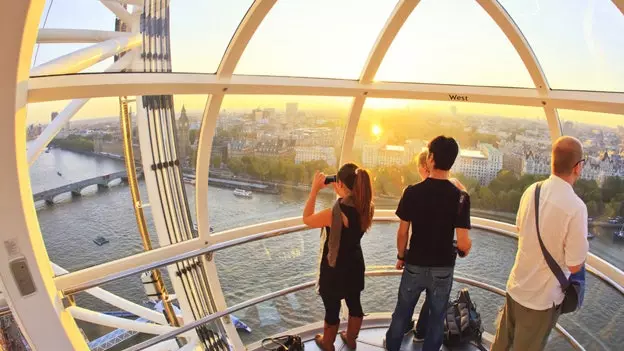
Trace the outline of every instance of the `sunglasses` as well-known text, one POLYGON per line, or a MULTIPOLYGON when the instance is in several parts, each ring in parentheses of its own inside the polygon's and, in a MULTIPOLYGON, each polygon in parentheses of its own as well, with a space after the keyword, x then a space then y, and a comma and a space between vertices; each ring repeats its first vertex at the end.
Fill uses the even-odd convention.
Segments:
POLYGON ((586 159, 584 158, 580 160, 573 166, 575 167, 580 164, 580 165, 584 166, 584 165, 586 161, 586 159))

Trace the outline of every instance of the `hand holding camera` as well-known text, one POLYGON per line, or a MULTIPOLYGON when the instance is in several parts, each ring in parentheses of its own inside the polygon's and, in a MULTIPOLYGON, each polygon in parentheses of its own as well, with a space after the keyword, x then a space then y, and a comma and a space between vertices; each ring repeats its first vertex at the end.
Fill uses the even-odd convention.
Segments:
POLYGON ((313 192, 317 192, 326 187, 328 183, 327 182, 327 177, 321 172, 317 171, 314 176, 312 183, 311 188, 313 192))
POLYGON ((337 175, 330 175, 325 177, 324 184, 327 185, 331 183, 333 183, 337 181, 337 175))

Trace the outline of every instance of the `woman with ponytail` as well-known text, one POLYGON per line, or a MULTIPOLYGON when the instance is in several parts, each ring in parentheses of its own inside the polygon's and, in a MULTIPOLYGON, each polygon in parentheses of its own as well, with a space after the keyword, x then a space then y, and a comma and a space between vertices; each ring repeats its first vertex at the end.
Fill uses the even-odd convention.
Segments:
POLYGON ((325 318, 324 333, 316 336, 315 341, 322 350, 335 351, 334 342, 338 331, 341 300, 345 298, 349 311, 349 318, 347 330, 340 333, 342 340, 349 348, 354 349, 364 315, 360 301, 360 295, 364 288, 364 277, 365 265, 360 242, 363 235, 371 226, 374 209, 371 179, 369 172, 352 163, 348 163, 342 166, 335 177, 327 177, 321 173, 317 173, 314 178, 311 191, 303 213, 303 222, 311 228, 324 228, 318 287, 325 309, 325 318), (315 213, 315 203, 318 192, 333 181, 334 190, 339 197, 334 206, 315 213))

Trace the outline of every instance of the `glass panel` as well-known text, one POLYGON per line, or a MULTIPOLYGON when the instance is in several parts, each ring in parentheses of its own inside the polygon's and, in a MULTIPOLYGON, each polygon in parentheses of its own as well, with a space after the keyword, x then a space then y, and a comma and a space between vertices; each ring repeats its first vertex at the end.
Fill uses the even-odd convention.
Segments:
POLYGON ((110 11, 99 1, 54 0, 46 0, 45 7, 40 20, 39 28, 85 29, 94 30, 114 30, 115 15, 110 11))
POLYGON ((278 1, 255 33, 243 55, 235 73, 244 74, 358 79, 370 52, 387 19, 394 8, 396 1, 327 0, 317 1, 278 1))
POLYGON ((405 186, 421 181, 417 164, 417 156, 432 138, 442 134, 454 137, 460 143, 461 152, 452 169, 452 175, 460 180, 471 195, 472 215, 515 223, 515 214, 523 190, 536 180, 544 177, 549 171, 549 164, 539 169, 533 166, 534 160, 530 155, 547 156, 550 152, 550 138, 543 110, 539 108, 499 105, 381 99, 368 98, 365 104, 355 137, 353 154, 356 161, 371 169, 375 177, 376 205, 378 209, 395 209, 405 186))
POLYGON ((317 264, 316 258, 319 252, 319 239, 320 229, 312 229, 275 238, 253 242, 223 250, 216 253, 216 264, 219 271, 220 282, 225 295, 226 301, 230 306, 263 295, 299 284, 311 281, 316 278, 317 264), (243 274, 254 278, 246 279, 236 279, 243 274), (288 267, 287 272, 281 272, 283 267, 288 267), (275 272, 280 272, 280 276, 276 276, 275 272), (242 262, 241 257, 247 258, 242 262))
POLYGON ((575 190, 587 205, 588 214, 591 219, 590 226, 590 251, 613 264, 620 269, 624 269, 624 233, 624 211, 624 161, 622 151, 622 147, 624 140, 624 115, 606 114, 567 110, 558 110, 564 134, 570 135, 580 139, 584 146, 585 156, 588 160, 583 168, 582 179, 575 184, 575 190))
MULTIPOLYGON (((216 231, 295 216, 301 216, 314 172, 320 170, 328 174, 335 173, 348 112, 352 99, 331 97, 235 96, 227 95, 224 100, 213 142, 208 200, 210 221, 216 231)), ((317 209, 327 208, 334 200, 334 192, 327 188, 320 195, 317 209)))
MULTIPOLYGON (((73 271, 135 254, 144 250, 136 222, 130 191, 117 173, 125 171, 122 136, 120 127, 118 98, 99 98, 90 100, 63 129, 30 168, 31 185, 36 204, 39 223, 50 259, 69 271, 73 271), (109 241, 99 246, 93 241, 100 237, 109 241), (114 174, 110 181, 96 178, 114 174), (44 192, 53 189, 60 190, 42 197, 44 192), (107 181, 107 188, 96 184, 103 181, 107 181), (79 183, 89 179, 94 180, 88 184, 79 183), (71 184, 70 189, 58 189, 71 184)), ((176 110, 177 121, 178 157, 182 162, 184 173, 190 173, 190 177, 185 177, 180 181, 194 178, 195 158, 201 113, 206 101, 206 96, 187 95, 174 97, 174 105, 184 110, 188 119, 184 122, 180 121, 180 110, 176 110)), ((47 122, 66 107, 67 101, 32 104, 28 105, 28 140, 33 140, 43 131, 47 122)), ((145 206, 144 210, 153 247, 161 246, 154 226, 150 208, 145 206)), ((141 154, 136 126, 137 114, 132 112, 134 152, 138 168, 142 168, 140 162, 141 154)), ((190 184, 185 184, 191 216, 195 217, 194 187, 190 184)), ((143 180, 138 180, 142 203, 149 203, 146 186, 143 180)), ((180 187, 174 186, 170 193, 183 195, 180 187)), ((129 104, 129 111, 137 111, 133 97, 129 104)))
MULTIPOLYGON (((170 5, 170 37, 172 69, 175 72, 215 73, 223 55, 237 27, 254 0, 207 1, 195 0, 193 1, 173 1, 170 5)), ((115 16, 100 1, 87 1, 59 0, 52 2, 48 0, 39 26, 54 29, 81 29, 111 31, 115 31, 115 16), (51 3, 49 14, 46 13, 51 3)), ((38 45, 39 52, 34 55, 33 62, 38 65, 72 52, 78 49, 90 46, 97 43, 80 44, 71 43, 67 44, 46 44, 38 45)), ((102 72, 112 63, 112 59, 107 59, 104 63, 98 63, 82 72, 102 72)), ((130 12, 134 11, 133 6, 128 6, 130 12)))
POLYGON ((497 25, 475 1, 431 0, 422 0, 418 5, 408 19, 392 44, 375 78, 378 81, 387 81, 494 86, 535 87, 522 61, 507 38, 497 25))
POLYGON ((537 57, 544 71, 551 88, 605 91, 624 91, 624 68, 620 62, 624 62, 624 38, 619 33, 624 32, 624 17, 611 0, 584 0, 568 1, 564 0, 542 1, 501 0, 501 2, 522 31, 537 57))
POLYGON ((559 319, 559 323, 588 350, 594 350, 601 349, 605 350, 614 349, 619 349, 624 341, 624 336, 622 333, 622 327, 619 323, 622 319, 622 307, 624 303, 624 296, 620 292, 592 274, 588 274, 586 278, 586 294, 584 300, 583 307, 578 311, 574 313, 564 315, 559 319))
MULTIPOLYGON (((585 302, 583 307, 579 312, 561 317, 559 322, 587 349, 605 349, 614 348, 622 342, 617 323, 618 313, 613 314, 613 306, 620 306, 624 301, 624 297, 619 292, 596 277, 588 273, 585 302)), ((485 230, 473 229, 470 233, 473 243, 472 250, 469 256, 456 262, 455 275, 486 283, 505 290, 506 282, 514 262, 513 258, 517 248, 517 240, 485 230)), ((381 268, 392 269, 394 263, 396 223, 375 223, 361 241, 368 270, 381 268)), ((365 313, 393 311, 396 303, 396 290, 399 284, 399 277, 367 277, 366 287, 362 295, 362 301, 365 313)), ((457 290, 463 287, 467 287, 481 314, 485 331, 494 335, 496 330, 495 319, 499 309, 505 301, 498 295, 456 282, 450 298, 454 298, 457 290)), ((549 344, 555 350, 569 350, 569 344, 558 337, 554 331, 549 344)), ((420 305, 424 300, 423 296, 415 311, 416 316, 420 310, 420 305)))
MULTIPOLYGON (((104 326, 79 320, 75 320, 92 350, 98 350, 102 349, 122 351, 131 346, 154 337, 155 335, 147 334, 104 326)), ((163 308, 159 300, 147 295, 149 285, 143 283, 141 274, 110 282, 99 287, 129 301, 154 311, 156 316, 163 314, 163 308)), ((147 319, 109 304, 83 291, 75 296, 76 305, 82 308, 112 316, 139 322, 147 323, 147 319)), ((183 318, 177 298, 183 297, 189 302, 194 313, 209 314, 197 303, 199 294, 191 293, 189 288, 187 290, 190 273, 193 269, 189 268, 182 275, 182 285, 185 290, 175 292, 177 297, 172 300, 173 307, 179 317, 183 318)), ((162 268, 160 271, 169 295, 174 293, 167 269, 162 268)), ((218 327, 213 322, 205 326, 210 330, 217 331, 218 327)), ((173 269, 178 272, 182 271, 182 266, 179 262, 173 269)))
MULTIPOLYGON (((315 229, 246 244, 217 252, 215 258, 220 281, 228 306, 299 284, 315 280, 317 272, 317 257, 319 250, 319 230, 315 229), (241 275, 248 278, 240 279, 241 275)), ((251 328, 251 333, 239 330, 242 340, 247 344, 260 340, 266 337, 321 320, 324 314, 321 301, 314 289, 314 287, 306 290, 268 301, 236 313, 237 317, 251 328)))
POLYGON ((295 328, 304 326, 321 321, 324 317, 324 311, 322 302, 320 298, 313 288, 282 296, 236 312, 235 316, 248 325, 252 332, 249 332, 238 328, 238 332, 244 344, 248 345, 262 340, 268 337, 278 335, 282 335, 295 328))
MULTIPOLYGON (((64 43, 62 44, 38 44, 35 49, 32 60, 31 67, 36 67, 49 62, 53 60, 91 46, 94 44, 74 43, 64 43)), ((95 72, 103 72, 114 62, 113 58, 109 58, 81 71, 82 73, 95 72)))
POLYGON ((171 29, 172 64, 174 72, 215 73, 230 41, 246 12, 254 0, 236 0, 220 1, 188 0, 186 1, 172 1, 170 5, 171 29))

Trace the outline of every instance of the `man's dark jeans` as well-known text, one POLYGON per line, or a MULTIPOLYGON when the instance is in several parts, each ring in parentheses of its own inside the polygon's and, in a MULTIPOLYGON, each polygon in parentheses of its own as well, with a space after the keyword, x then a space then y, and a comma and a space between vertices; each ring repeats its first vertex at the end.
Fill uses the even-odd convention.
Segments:
POLYGON ((392 322, 386 334, 386 348, 390 351, 399 351, 405 332, 412 317, 415 307, 422 292, 427 291, 429 306, 429 317, 425 339, 422 350, 427 351, 438 351, 442 345, 444 329, 443 324, 452 285, 454 267, 425 267, 406 264, 401 280, 396 308, 392 316, 392 322))
POLYGON ((416 338, 420 339, 424 339, 426 335, 427 330, 429 323, 429 317, 430 313, 429 308, 429 299, 427 295, 425 295, 425 300, 421 308, 415 329, 414 331, 416 338))

